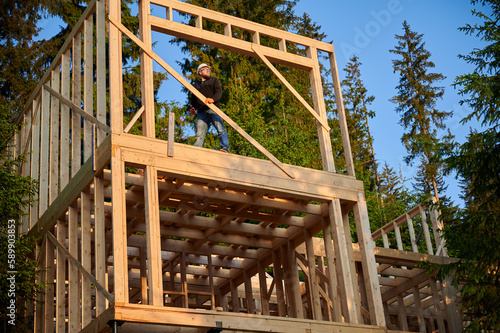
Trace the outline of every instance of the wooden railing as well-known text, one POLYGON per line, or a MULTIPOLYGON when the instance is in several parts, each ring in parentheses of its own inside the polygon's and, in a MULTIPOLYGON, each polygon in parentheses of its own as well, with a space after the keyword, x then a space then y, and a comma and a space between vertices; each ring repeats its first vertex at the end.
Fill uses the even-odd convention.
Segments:
POLYGON ((384 248, 396 247, 399 250, 409 249, 413 252, 417 253, 422 252, 433 255, 447 256, 445 242, 441 232, 442 228, 442 224, 439 220, 439 213, 434 205, 427 206, 422 204, 413 208, 385 225, 379 229, 372 233, 373 240, 375 241, 382 239, 384 248), (424 251, 420 250, 418 245, 423 237, 425 244, 424 251), (408 237, 402 237, 402 228, 407 229, 408 237))

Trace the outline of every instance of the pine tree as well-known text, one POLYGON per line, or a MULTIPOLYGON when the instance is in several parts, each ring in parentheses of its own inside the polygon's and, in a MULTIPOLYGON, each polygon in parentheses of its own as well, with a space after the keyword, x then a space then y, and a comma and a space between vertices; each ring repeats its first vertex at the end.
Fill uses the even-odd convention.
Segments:
MULTIPOLYGON (((398 56, 393 62, 394 72, 400 75, 399 83, 396 88, 399 93, 390 100, 396 105, 396 111, 401 114, 400 123, 406 131, 401 139, 406 148, 408 154, 405 158, 406 163, 410 164, 415 159, 423 155, 428 163, 425 167, 430 181, 433 185, 433 195, 438 198, 436 179, 440 163, 436 151, 440 141, 436 130, 445 128, 444 122, 452 113, 436 109, 436 102, 444 95, 444 88, 433 86, 445 78, 441 73, 429 73, 429 69, 436 67, 430 59, 431 53, 424 48, 423 35, 411 30, 406 20, 403 24, 404 35, 395 35, 398 43, 390 52, 398 56)), ((447 136, 446 140, 451 140, 451 135, 447 136)))
POLYGON ((351 148, 358 178, 366 181, 371 179, 372 183, 370 187, 373 190, 375 184, 373 175, 377 173, 376 165, 373 146, 373 140, 370 134, 368 119, 375 117, 375 112, 368 109, 375 98, 374 96, 369 96, 367 90, 361 78, 360 68, 361 64, 357 56, 353 56, 347 64, 344 70, 346 74, 345 78, 342 82, 343 92, 343 97, 349 134, 352 144, 351 148))
POLYGON ((466 122, 476 117, 486 129, 481 132, 472 131, 463 144, 454 143, 454 149, 445 160, 448 172, 455 172, 460 180, 463 188, 462 197, 465 203, 465 209, 455 210, 441 206, 443 220, 445 224, 445 237, 449 253, 461 259, 456 263, 441 267, 440 274, 444 276, 452 274, 454 283, 465 283, 460 290, 464 321, 467 325, 466 330, 470 332, 500 332, 500 213, 500 82, 500 5, 498 1, 488 0, 472 0, 472 4, 486 6, 484 13, 479 9, 472 11, 482 22, 472 26, 468 24, 459 29, 467 34, 478 37, 487 44, 482 49, 475 49, 467 55, 459 56, 467 62, 475 66, 475 70, 471 73, 458 76, 455 80, 455 85, 460 88, 460 92, 464 97, 461 103, 468 105, 473 111, 461 121, 466 122))

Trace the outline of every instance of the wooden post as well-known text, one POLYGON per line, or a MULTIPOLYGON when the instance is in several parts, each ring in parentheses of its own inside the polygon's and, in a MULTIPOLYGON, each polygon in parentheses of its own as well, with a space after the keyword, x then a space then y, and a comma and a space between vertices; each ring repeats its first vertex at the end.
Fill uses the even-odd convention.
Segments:
MULTIPOLYGON (((96 5, 96 80, 96 119, 102 123, 106 124, 106 48, 106 23, 105 0, 97 0, 96 5)), ((101 129, 97 129, 97 145, 100 146, 106 135, 101 129)))
MULTIPOLYGON (((152 60, 147 53, 141 50, 141 88, 142 104, 145 108, 143 115, 143 136, 154 138, 155 136, 155 125, 154 102, 153 70, 152 60)), ((151 39, 151 29, 148 23, 148 15, 150 15, 150 4, 149 0, 139 0, 139 13, 140 35, 141 40, 148 48, 152 48, 151 39)))
MULTIPOLYGON (((95 260, 95 276, 98 283, 99 283, 107 289, 106 278, 107 265, 106 260, 105 216, 104 209, 104 183, 101 175, 94 177, 94 219, 95 223, 94 230, 95 260)), ((96 291, 96 316, 99 316, 106 308, 106 298, 98 291, 96 291)))
MULTIPOLYGON (((40 179, 40 141, 41 117, 42 107, 40 103, 41 97, 33 100, 32 108, 34 113, 33 124, 33 130, 31 140, 32 149, 31 168, 31 177, 36 181, 40 179)), ((30 211, 30 215, 29 228, 31 229, 35 224, 38 220, 39 214, 39 191, 37 191, 33 198, 33 203, 32 207, 30 211)), ((43 92, 40 94, 43 95, 43 92)))
POLYGON ((312 311, 313 319, 318 320, 322 320, 322 316, 320 296, 317 274, 316 273, 316 263, 314 251, 314 246, 312 236, 308 229, 304 229, 304 234, 306 245, 307 258, 308 262, 309 274, 309 281, 311 296, 311 307, 312 311))
POLYGON ((418 247, 416 243, 416 239, 413 225, 413 221, 410 217, 408 213, 406 213, 407 224, 410 238, 412 249, 413 252, 418 253, 418 247))
POLYGON ((259 285, 260 289, 260 296, 262 307, 262 314, 265 315, 270 315, 269 301, 267 285, 265 268, 261 261, 259 261, 258 264, 259 285))
POLYGON ((329 52, 329 58, 334 90, 337 109, 338 116, 344 151, 344 157, 346 162, 347 172, 349 176, 355 176, 354 163, 353 161, 351 147, 349 139, 349 133, 345 113, 342 94, 341 85, 339 77, 337 64, 336 59, 335 52, 329 52))
MULTIPOLYGON (((122 68, 122 35, 118 28, 111 24, 109 24, 109 55, 110 59, 109 64, 110 79, 109 77, 110 87, 110 106, 111 128, 112 133, 119 134, 123 132, 123 91, 122 68)), ((119 21, 121 21, 121 0, 109 0, 109 16, 116 18, 119 21)))
POLYGON ((238 313, 240 312, 239 299, 239 295, 236 283, 231 278, 230 282, 231 296, 231 303, 233 311, 233 312, 238 313))
POLYGON ((54 253, 54 245, 48 238, 45 242, 45 264, 44 264, 46 271, 45 280, 47 283, 47 290, 45 290, 44 300, 44 332, 54 332, 54 294, 55 290, 54 281, 55 276, 54 253))
POLYGON ((46 210, 48 206, 49 194, 48 192, 49 188, 49 152, 50 144, 49 146, 50 132, 50 93, 45 89, 43 89, 42 98, 41 120, 40 145, 40 156, 39 201, 39 216, 41 216, 46 210))
POLYGON ((406 314, 406 310, 403 297, 401 294, 397 294, 398 310, 398 314, 399 328, 403 331, 408 331, 408 323, 406 314))
POLYGON ((128 268, 127 245, 126 205, 125 200, 125 185, 124 164, 121 158, 121 150, 116 147, 112 147, 111 158, 111 167, 112 175, 111 179, 112 191, 112 200, 113 212, 112 219, 113 241, 113 259, 115 302, 120 303, 124 303, 129 301, 128 288, 128 268))
POLYGON ((278 316, 282 317, 286 316, 286 312, 285 295, 283 287, 282 263, 282 259, 281 259, 279 250, 273 250, 273 266, 274 278, 276 289, 276 295, 278 302, 278 316))
MULTIPOLYGON (((69 322, 68 324, 69 332, 81 331, 80 318, 80 299, 78 282, 79 278, 78 270, 76 266, 70 262, 68 262, 68 278, 69 282, 68 287, 68 316, 69 322)), ((70 205, 68 208, 68 234, 69 252, 74 258, 78 258, 78 214, 76 208, 70 205)))
POLYGON ((282 247, 282 251, 284 263, 286 262, 286 265, 284 267, 284 276, 289 306, 289 316, 293 318, 304 318, 304 314, 300 290, 297 262, 295 254, 296 252, 295 247, 292 241, 288 241, 286 246, 282 247))
POLYGON ((244 274, 244 280, 245 294, 247 313, 250 314, 254 314, 255 312, 255 306, 253 296, 253 291, 251 279, 251 275, 250 277, 245 269, 244 274))
MULTIPOLYGON (((81 165, 81 121, 82 117, 74 112, 72 114, 72 122, 71 153, 71 177, 74 177, 81 165)), ((72 70, 72 97, 73 103, 79 106, 81 105, 81 70, 72 70)), ((73 39, 72 54, 73 52, 73 69, 81 68, 81 42, 82 34, 78 32, 73 39)))
MULTIPOLYGON (((50 108, 51 117, 50 126, 50 153, 49 164, 50 162, 49 171, 49 207, 57 196, 59 191, 59 135, 60 125, 59 121, 60 111, 59 107, 60 103, 56 97, 52 96, 50 108)), ((60 69, 57 65, 51 74, 51 88, 60 93, 60 69)))
POLYGON ((345 312, 344 317, 347 323, 359 323, 359 316, 358 312, 359 306, 356 302, 354 285, 352 278, 355 274, 350 265, 348 251, 352 251, 352 248, 347 250, 345 231, 343 224, 342 214, 339 199, 333 199, 328 206, 329 211, 330 225, 332 230, 338 274, 339 285, 341 286, 342 301, 345 312))
POLYGON ((167 156, 172 157, 174 156, 174 143, 175 123, 175 115, 173 112, 169 111, 168 116, 168 141, 167 152, 167 156))
MULTIPOLYGON (((93 117, 94 114, 94 100, 93 96, 94 84, 94 73, 93 69, 94 63, 93 58, 94 54, 93 35, 93 16, 91 15, 85 19, 84 26, 84 69, 83 73, 84 77, 84 90, 83 88, 84 96, 84 111, 93 117)), ((92 148, 92 125, 89 121, 84 121, 84 134, 83 138, 84 148, 84 163, 91 156, 92 148)))
POLYGON ((159 215, 157 169, 147 165, 144 174, 144 189, 145 211, 147 248, 148 288, 148 298, 150 305, 163 305, 163 294, 161 252, 160 224, 159 215))
POLYGON ((359 273, 357 279, 356 272, 360 272, 357 269, 357 263, 355 262, 354 255, 352 250, 353 246, 350 225, 349 216, 349 212, 343 210, 342 215, 343 224, 345 235, 345 240, 347 249, 348 261, 350 267, 350 271, 354 273, 351 274, 352 284, 353 284, 355 305, 357 306, 358 317, 359 323, 363 323, 363 317, 361 312, 362 300, 361 302, 362 292, 362 284, 359 283, 359 273))
POLYGON ((424 233, 425 240, 428 253, 429 254, 434 255, 434 253, 430 236, 429 228, 425 211, 421 205, 420 204, 419 209, 421 216, 422 226, 424 233))
POLYGON ((421 333, 425 333, 428 331, 427 330, 423 313, 423 309, 422 306, 420 293, 418 285, 412 288, 416 315, 417 315, 417 321, 419 326, 419 330, 421 333))
MULTIPOLYGON (((68 184, 70 175, 70 142, 69 138, 70 130, 70 116, 69 107, 63 103, 61 106, 61 125, 60 130, 61 134, 60 175, 60 183, 61 191, 68 184)), ((70 79, 70 65, 71 63, 70 54, 69 48, 62 56, 61 77, 61 95, 70 100, 70 90, 71 86, 70 79)))
POLYGON ((361 256, 366 289, 370 314, 371 324, 378 326, 386 326, 385 319, 376 266, 374 251, 374 243, 371 234, 366 203, 364 198, 364 194, 360 192, 358 195, 358 201, 354 208, 354 212, 361 256))
POLYGON ((325 251, 326 252, 327 266, 329 281, 329 293, 333 308, 333 320, 337 322, 342 322, 342 316, 341 303, 338 291, 338 285, 337 272, 335 264, 335 258, 331 233, 330 229, 330 225, 327 219, 323 218, 322 220, 325 251))
MULTIPOLYGON (((64 253, 58 249, 57 252, 57 266, 56 289, 56 328, 57 332, 65 332, 65 315, 66 303, 65 294, 66 288, 65 284, 66 276, 66 259, 64 253)), ((63 221, 58 220, 57 225, 57 239, 61 244, 65 244, 66 240, 66 227, 63 221)))
POLYGON ((216 305, 215 300, 215 295, 214 276, 213 265, 212 260, 212 256, 210 252, 207 256, 207 262, 209 285, 211 305, 211 310, 215 309, 216 305))
POLYGON ((186 253, 183 251, 180 256, 180 265, 181 285, 181 290, 183 294, 182 297, 182 306, 185 308, 189 308, 189 296, 187 279, 186 274, 186 253))
MULTIPOLYGON (((314 108, 321 118, 325 120, 327 119, 326 110, 323 93, 323 88, 321 74, 319 68, 319 64, 317 50, 315 47, 307 47, 307 56, 312 59, 315 65, 310 72, 310 79, 314 108)), ((329 132, 317 121, 317 128, 322 160, 324 170, 327 171, 335 172, 335 167, 333 158, 333 154, 329 132)))
MULTIPOLYGON (((91 272, 91 234, 90 211, 90 199, 89 194, 83 191, 80 198, 81 212, 80 216, 81 220, 81 261, 83 268, 89 272, 91 272)), ((81 282, 82 298, 81 297, 82 305, 82 327, 85 328, 92 320, 92 308, 91 281, 82 274, 81 282)))
MULTIPOLYGON (((148 301, 148 292, 147 271, 147 252, 145 248, 141 246, 139 249, 140 261, 140 265, 141 299, 141 303, 144 304, 149 304, 148 301)), ((170 272, 171 278, 172 281, 172 269, 170 272)), ((172 290, 174 289, 173 285, 170 289, 172 290)), ((171 263, 168 265, 170 266, 173 264, 171 263)))
POLYGON ((433 278, 429 278, 429 284, 431 289, 432 297, 434 305, 434 310, 439 330, 439 332, 446 332, 445 326, 443 318, 442 313, 440 302, 440 297, 438 293, 438 289, 436 283, 433 278))

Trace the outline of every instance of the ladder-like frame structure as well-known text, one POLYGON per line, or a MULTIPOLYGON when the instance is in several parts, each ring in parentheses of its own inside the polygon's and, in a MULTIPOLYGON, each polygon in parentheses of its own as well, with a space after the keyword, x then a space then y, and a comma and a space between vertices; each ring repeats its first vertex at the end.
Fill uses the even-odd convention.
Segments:
POLYGON ((36 332, 102 332, 117 328, 121 332, 152 331, 213 332, 223 330, 253 332, 384 332, 388 329, 404 331, 417 329, 422 332, 437 325, 439 332, 455 332, 461 327, 453 291, 415 266, 419 261, 448 262, 434 211, 422 206, 371 235, 362 182, 355 177, 333 45, 174 0, 139 0, 140 39, 122 25, 120 0, 92 1, 27 104, 19 123, 28 123, 14 139, 13 155, 31 152, 21 172, 39 181, 41 187, 35 204, 26 211, 21 230, 41 239, 36 251, 40 268, 45 268, 39 280, 53 282, 34 308, 36 332), (283 164, 213 104, 208 106, 266 156, 267 161, 174 143, 173 120, 169 122, 169 141, 156 140, 153 89, 153 60, 203 101, 204 97, 152 50, 152 30, 261 59, 316 119, 323 171, 283 164), (317 52, 322 51, 329 56, 348 175, 336 174, 335 170, 317 52), (143 105, 126 127, 123 118, 122 38, 127 37, 141 48, 141 97, 143 105), (431 217, 436 246, 425 222, 427 254, 419 254, 412 225, 412 252, 405 251, 399 228, 403 219, 409 225, 417 214, 424 221, 428 210, 431 217), (273 62, 309 72, 313 107, 299 95, 274 66, 273 62), (224 25, 224 34, 203 29, 206 20, 224 25), (177 12, 192 15, 195 25, 174 21, 177 12), (143 136, 126 133, 138 119, 142 119, 143 136), (354 214, 358 243, 352 245, 349 214, 354 214), (387 235, 395 231, 398 249, 391 249, 387 235), (305 55, 289 53, 290 43, 305 49, 305 55), (251 40, 235 38, 234 30, 249 32, 251 40), (279 48, 261 44, 261 36, 275 41, 279 48), (385 249, 375 247, 374 239, 383 237, 385 249), (106 34, 109 38, 109 68, 106 67, 106 34), (163 17, 151 15, 151 7, 162 9, 163 17), (109 69, 109 88, 105 83, 109 69), (323 238, 313 237, 321 231, 323 238))

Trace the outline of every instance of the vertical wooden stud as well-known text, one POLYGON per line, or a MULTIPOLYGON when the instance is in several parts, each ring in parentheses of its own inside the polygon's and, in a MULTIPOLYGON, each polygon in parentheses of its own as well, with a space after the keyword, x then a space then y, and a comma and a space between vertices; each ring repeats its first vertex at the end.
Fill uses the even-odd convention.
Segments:
MULTIPOLYGON (((32 148, 31 171, 31 176, 35 181, 40 180, 40 134, 41 118, 42 108, 40 102, 40 97, 33 100, 34 120, 31 141, 32 148)), ((30 217, 29 228, 31 229, 35 224, 38 220, 39 214, 39 191, 37 191, 33 198, 34 201, 30 211, 30 217)), ((41 95, 43 95, 43 87, 41 95)))
POLYGON ((428 332, 427 331, 424 315, 421 300, 420 291, 418 286, 415 286, 412 288, 413 292, 413 296, 414 300, 415 310, 417 316, 417 320, 419 327, 419 332, 424 333, 428 332))
POLYGON ((337 64, 336 59, 335 52, 330 52, 329 55, 330 66, 331 70, 334 89, 340 128, 342 139, 347 170, 348 175, 355 176, 354 164, 352 156, 352 152, 350 143, 349 138, 349 133, 345 113, 342 94, 341 85, 339 77, 337 64))
POLYGON ((332 302, 333 308, 333 320, 337 322, 342 322, 342 315, 340 297, 338 291, 338 286, 337 271, 334 260, 335 256, 333 248, 333 244, 330 227, 328 220, 325 217, 322 221, 323 229, 325 252, 326 252, 327 268, 329 280, 329 292, 330 298, 332 302))
MULTIPOLYGON (((70 111, 68 106, 62 103, 61 108, 61 121, 60 130, 61 134, 60 161, 60 182, 61 190, 65 188, 69 181, 70 155, 70 142, 69 138, 70 130, 70 111)), ((70 90, 71 86, 70 81, 70 67, 71 61, 70 56, 70 49, 62 55, 61 66, 61 92, 62 96, 69 100, 70 98, 70 90)))
POLYGON ((255 306, 253 296, 253 290, 252 285, 251 276, 248 275, 247 271, 244 271, 244 279, 245 295, 246 303, 247 313, 252 314, 256 313, 255 312, 255 306))
MULTIPOLYGON (((73 56, 72 58, 73 62, 72 69, 73 67, 72 76, 72 99, 74 104, 81 105, 81 71, 82 65, 81 52, 82 34, 78 32, 73 39, 73 44, 72 48, 73 56)), ((71 139, 71 177, 74 177, 81 165, 81 121, 82 117, 74 112, 72 112, 71 139)))
MULTIPOLYGON (((99 283, 107 289, 106 278, 106 251, 105 226, 104 203, 104 183, 101 175, 94 177, 94 232, 95 242, 94 240, 95 248, 95 276, 98 283, 99 283)), ((96 316, 100 315, 106 308, 106 298, 98 291, 96 291, 96 316)))
MULTIPOLYGON (((309 73, 314 105, 314 109, 322 119, 326 121, 327 117, 326 112, 326 108, 324 100, 322 80, 319 65, 318 54, 316 48, 308 47, 307 52, 308 57, 314 61, 314 67, 309 73)), ((335 167, 333 157, 333 152, 329 133, 317 120, 316 122, 321 153, 323 168, 326 171, 335 171, 335 167)))
MULTIPOLYGON (((89 194, 84 191, 80 195, 81 215, 81 261, 83 268, 89 272, 91 272, 91 236, 90 213, 90 201, 89 194)), ((81 286, 82 292, 82 327, 86 327, 92 320, 92 308, 91 285, 91 281, 84 276, 82 276, 82 282, 81 286)))
POLYGON ((338 272, 339 286, 346 286, 341 288, 342 300, 345 311, 344 316, 347 323, 358 323, 359 319, 358 310, 358 306, 355 299, 355 291, 352 279, 354 273, 348 260, 349 256, 348 251, 353 249, 347 249, 346 242, 345 229, 343 225, 342 214, 339 199, 333 199, 329 205, 329 213, 330 223, 332 231, 335 250, 336 262, 338 272))
POLYGON ((365 278, 365 284, 367 292, 367 296, 370 313, 371 325, 384 326, 386 325, 379 284, 374 251, 374 242, 371 235, 367 208, 363 193, 358 193, 358 201, 355 206, 354 212, 362 262, 363 271, 365 278))
MULTIPOLYGON (((143 121, 143 135, 146 137, 155 138, 155 125, 154 102, 153 70, 152 59, 145 52, 141 51, 141 87, 142 105, 144 106, 143 121)), ((150 10, 150 4, 149 0, 141 0, 139 3, 139 13, 140 35, 141 40, 147 47, 151 48, 151 28, 147 21, 150 10)), ((199 21, 201 22, 201 17, 199 17, 199 21)), ((198 24, 198 17, 197 19, 197 26, 198 24)))
POLYGON ((446 332, 444 321, 443 319, 438 290, 436 283, 433 278, 429 278, 429 284, 431 289, 432 297, 434 305, 434 308, 436 319, 438 326, 439 332, 446 332))
MULTIPOLYGON (((110 76, 109 80, 110 90, 110 106, 111 128, 112 133, 119 134, 123 132, 123 91, 122 68, 122 61, 110 61, 109 68, 110 76)), ((110 24, 109 27, 109 55, 110 59, 122 59, 122 34, 114 25, 110 24)), ((117 0, 109 0, 109 15, 121 22, 121 1, 117 0)))
MULTIPOLYGON (((65 294, 66 288, 65 284, 66 278, 66 258, 63 252, 58 249, 57 252, 57 266, 56 289, 56 328, 57 332, 65 332, 65 319, 66 301, 65 294)), ((63 221, 57 220, 57 239, 59 243, 64 244, 66 243, 66 226, 63 221)))
POLYGON ((54 282, 55 276, 54 253, 54 244, 48 239, 46 239, 45 244, 45 264, 44 264, 46 271, 45 280, 47 283, 47 288, 45 291, 44 300, 45 298, 44 307, 44 332, 54 332, 54 299, 55 287, 54 282))
MULTIPOLYGON (((106 23, 105 0, 97 0, 96 5, 96 89, 96 117, 99 122, 106 124, 106 48, 106 23)), ((105 138, 106 133, 100 129, 97 129, 97 145, 99 146, 105 138)))
POLYGON ((145 211, 147 248, 148 280, 148 298, 151 305, 163 305, 162 270, 161 255, 159 210, 158 193, 157 172, 156 168, 147 165, 144 174, 144 189, 145 211))
MULTIPOLYGON (((49 206, 57 196, 59 191, 59 135, 60 125, 59 121, 60 105, 59 99, 52 95, 50 110, 51 110, 50 133, 50 142, 49 175, 49 206)), ((51 74, 51 88, 60 93, 60 67, 57 65, 51 74)))
MULTIPOLYGON (((94 83, 94 74, 93 70, 94 64, 93 25, 93 16, 89 16, 84 23, 84 80, 83 79, 84 87, 83 91, 84 93, 84 111, 88 114, 92 116, 94 115, 94 101, 93 97, 94 83)), ((89 121, 84 121, 84 137, 83 135, 84 153, 83 158, 85 162, 91 157, 92 149, 92 125, 89 121)))
POLYGON ((422 206, 420 204, 419 209, 421 216, 422 226, 427 249, 428 253, 429 254, 433 255, 434 253, 430 236, 429 227, 427 221, 426 213, 422 206))
POLYGON ((413 225, 413 221, 407 213, 406 212, 406 217, 408 228, 410 238, 412 249, 413 252, 418 253, 418 248, 416 243, 416 239, 413 225))
POLYGON ((286 316, 286 305, 284 301, 285 297, 283 286, 282 266, 282 262, 280 256, 279 250, 273 250, 273 266, 274 278, 276 289, 276 295, 278 302, 278 316, 282 317, 286 316))
MULTIPOLYGON (((80 308, 79 281, 79 276, 77 267, 69 261, 68 263, 68 277, 69 281, 68 288, 68 316, 69 320, 68 324, 69 332, 76 332, 81 330, 80 319, 80 308)), ((68 238, 69 252, 74 258, 78 258, 78 213, 76 208, 72 206, 68 206, 68 238)))
POLYGON ((316 258, 314 252, 314 245, 311 233, 308 229, 304 229, 304 234, 306 245, 307 258, 308 262, 309 274, 309 280, 311 296, 311 304, 313 319, 316 320, 322 320, 322 316, 320 296, 318 280, 316 272, 316 258))
POLYGON ((40 157, 40 167, 39 200, 39 216, 41 216, 46 210, 48 206, 49 194, 49 152, 50 144, 49 146, 50 134, 50 93, 45 89, 43 89, 42 98, 41 122, 40 157))
POLYGON ((111 179, 112 193, 112 209, 113 213, 112 218, 113 242, 113 255, 114 261, 113 265, 114 275, 114 280, 115 302, 120 303, 124 303, 129 301, 128 288, 128 268, 127 245, 126 205, 125 198, 125 183, 124 164, 121 158, 121 150, 116 147, 112 147, 111 158, 111 167, 112 175, 111 179))
POLYGON ((260 291, 260 295, 262 307, 262 314, 265 315, 270 315, 269 298, 267 286, 266 275, 265 268, 261 261, 259 261, 258 264, 259 283, 260 291))

